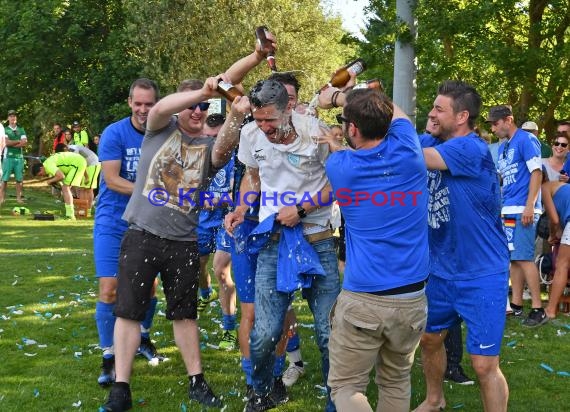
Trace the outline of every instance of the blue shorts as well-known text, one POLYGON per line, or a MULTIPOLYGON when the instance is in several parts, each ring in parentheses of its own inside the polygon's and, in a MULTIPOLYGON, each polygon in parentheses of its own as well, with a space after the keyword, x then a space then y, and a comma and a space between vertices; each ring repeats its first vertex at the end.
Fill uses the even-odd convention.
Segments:
POLYGON ((505 303, 507 299, 509 272, 486 276, 466 281, 448 280, 430 275, 426 288, 426 294, 428 301, 428 312, 426 332, 431 333, 437 333, 461 322, 465 321, 467 328, 467 338, 466 345, 468 353, 473 355, 494 356, 499 355, 506 320, 505 311, 505 303))
POLYGON ((198 226, 197 232, 198 234, 198 247, 200 256, 205 256, 215 252, 217 250, 221 250, 230 253, 231 251, 231 238, 223 227, 221 221, 219 226, 205 228, 198 226))
POLYGON ((536 227, 540 215, 535 213, 533 224, 528 226, 524 226, 521 221, 522 214, 508 214, 506 215, 502 215, 503 225, 509 248, 511 261, 534 261, 535 253, 535 249, 536 227))
MULTIPOLYGON (((244 303, 254 303, 255 299, 255 275, 257 264, 257 260, 258 254, 250 255, 246 253, 243 241, 233 239, 231 251, 232 268, 237 295, 240 301, 244 303)), ((243 223, 236 228, 234 232, 234 236, 243 239, 258 225, 258 222, 246 218, 243 223)))
POLYGON ((119 269, 119 257, 121 242, 124 234, 124 230, 118 230, 108 226, 99 225, 95 225, 93 232, 94 255, 95 271, 96 277, 116 277, 119 269))

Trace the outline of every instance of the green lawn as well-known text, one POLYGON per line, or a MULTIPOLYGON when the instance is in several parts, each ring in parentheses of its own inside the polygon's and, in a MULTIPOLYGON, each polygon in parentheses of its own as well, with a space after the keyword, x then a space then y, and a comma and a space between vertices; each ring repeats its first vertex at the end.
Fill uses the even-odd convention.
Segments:
MULTIPOLYGON (((97 293, 97 282, 93 275, 92 236, 92 220, 66 221, 35 221, 28 217, 11 216, 10 211, 15 206, 14 189, 10 184, 7 200, 0 210, 0 363, 0 411, 96 411, 106 398, 107 391, 97 386, 101 354, 96 347, 98 340, 93 316, 97 293)), ((524 329, 515 319, 509 319, 504 339, 501 364, 510 386, 509 411, 567 411, 569 378, 556 372, 570 372, 570 319, 562 314, 557 320, 539 329, 524 329), (548 372, 541 364, 549 365, 555 372, 548 372)), ((159 304, 152 337, 161 351, 172 359, 154 368, 142 359, 136 359, 132 383, 134 411, 197 411, 201 408, 187 399, 187 380, 181 360, 174 345, 170 323, 163 317, 164 295, 159 290, 159 304)), ((206 376, 217 394, 222 395, 227 406, 226 411, 241 411, 243 407, 244 382, 238 352, 220 352, 214 348, 219 339, 221 316, 218 305, 212 305, 201 317, 203 363, 206 376)), ((319 357, 310 326, 311 316, 305 304, 297 300, 303 356, 308 363, 307 373, 290 392, 290 402, 276 410, 310 412, 323 410, 324 398, 316 385, 320 385, 319 357)), ((445 384, 448 410, 482 411, 478 385, 467 387, 445 384)), ((63 206, 51 197, 47 189, 25 185, 26 206, 32 211, 49 210, 63 212, 63 206)), ((424 388, 418 354, 412 377, 412 408, 423 400, 424 388)), ((467 374, 475 376, 466 359, 464 363, 467 374)), ((370 398, 375 399, 375 388, 370 386, 370 398)))

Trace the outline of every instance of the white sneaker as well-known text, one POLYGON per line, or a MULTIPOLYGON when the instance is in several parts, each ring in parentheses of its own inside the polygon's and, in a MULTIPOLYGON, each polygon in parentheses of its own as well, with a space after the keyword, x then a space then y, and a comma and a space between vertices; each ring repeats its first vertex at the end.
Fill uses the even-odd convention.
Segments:
POLYGON ((282 376, 282 380, 286 387, 290 387, 296 383, 299 378, 305 374, 304 367, 300 367, 294 364, 295 363, 290 363, 289 366, 282 376))

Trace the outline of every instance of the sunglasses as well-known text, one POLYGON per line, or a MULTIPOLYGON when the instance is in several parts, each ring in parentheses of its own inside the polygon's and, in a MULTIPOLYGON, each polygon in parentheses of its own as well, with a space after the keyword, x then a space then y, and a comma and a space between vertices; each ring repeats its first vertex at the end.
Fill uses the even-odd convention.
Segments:
POLYGON ((200 102, 200 103, 193 105, 189 107, 190 110, 194 110, 198 107, 199 107, 201 111, 207 111, 210 105, 210 103, 208 102, 200 102))
POLYGON ((336 117, 337 122, 340 124, 345 123, 349 123, 350 121, 342 116, 341 114, 337 114, 336 117))
POLYGON ((556 141, 556 142, 553 143, 554 148, 555 147, 560 146, 563 148, 567 148, 568 147, 568 143, 565 143, 556 141))

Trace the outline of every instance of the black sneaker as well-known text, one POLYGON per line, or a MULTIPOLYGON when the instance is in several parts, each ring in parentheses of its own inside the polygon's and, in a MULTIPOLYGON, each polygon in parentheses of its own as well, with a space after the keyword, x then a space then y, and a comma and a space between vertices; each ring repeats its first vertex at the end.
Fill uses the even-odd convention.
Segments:
POLYGON ((285 403, 289 400, 286 387, 283 381, 281 376, 277 377, 274 377, 273 387, 269 395, 277 406, 285 403))
POLYGON ((157 362, 163 362, 166 358, 162 355, 158 353, 156 348, 152 342, 149 337, 141 337, 141 342, 137 353, 145 357, 151 363, 155 358, 157 362))
POLYGON ((522 308, 520 309, 512 309, 512 316, 515 317, 522 317, 523 315, 523 310, 522 308))
POLYGON ((109 358, 102 358, 102 364, 101 368, 102 370, 100 375, 98 378, 98 384, 103 387, 109 386, 113 384, 115 380, 115 372, 114 368, 115 360, 114 356, 109 358))
POLYGON ((128 384, 123 382, 118 382, 120 383, 115 383, 111 389, 107 402, 102 406, 102 410, 108 412, 121 412, 129 410, 132 408, 132 401, 130 389, 128 384))
POLYGON ((196 383, 190 382, 189 389, 189 398, 207 407, 222 408, 223 404, 221 400, 215 395, 204 379, 203 378, 200 382, 196 383))
POLYGON ((446 371, 445 376, 445 380, 448 381, 452 381, 460 385, 474 385, 474 381, 465 375, 465 374, 461 368, 454 368, 446 371))
POLYGON ((269 394, 263 395, 259 395, 255 393, 250 397, 244 409, 244 412, 259 412, 269 410, 275 408, 277 405, 273 400, 269 394))
POLYGON ((246 385, 246 387, 245 400, 249 400, 254 394, 254 390, 252 385, 246 385))
POLYGON ((549 319, 545 312, 543 308, 533 308, 530 312, 527 318, 523 320, 522 325, 528 327, 537 327, 547 323, 549 319))

